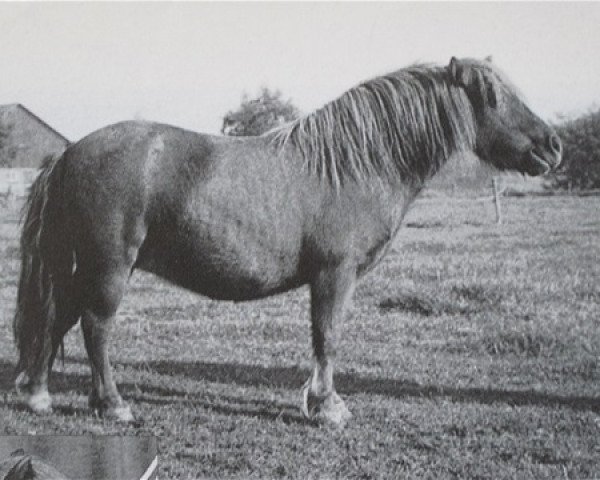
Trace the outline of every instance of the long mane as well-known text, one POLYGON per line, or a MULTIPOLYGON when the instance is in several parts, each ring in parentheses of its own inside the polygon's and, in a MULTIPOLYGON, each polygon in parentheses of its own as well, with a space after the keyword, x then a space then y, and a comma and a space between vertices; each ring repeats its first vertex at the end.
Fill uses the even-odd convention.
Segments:
POLYGON ((421 182, 435 173, 452 153, 473 149, 475 134, 475 127, 472 107, 464 91, 451 84, 448 74, 442 67, 416 65, 365 82, 349 90, 338 98, 316 111, 266 134, 280 148, 291 146, 302 155, 310 171, 338 186, 350 179, 359 183, 364 182, 375 175, 385 179, 400 177, 402 181, 421 182))

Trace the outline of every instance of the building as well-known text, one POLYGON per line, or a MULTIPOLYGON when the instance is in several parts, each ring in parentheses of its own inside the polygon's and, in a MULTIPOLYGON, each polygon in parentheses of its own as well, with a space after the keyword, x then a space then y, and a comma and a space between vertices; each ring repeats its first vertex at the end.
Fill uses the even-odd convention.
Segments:
POLYGON ((0 167, 21 168, 38 168, 46 156, 62 152, 69 143, 68 139, 22 105, 16 104, 0 105, 0 167))

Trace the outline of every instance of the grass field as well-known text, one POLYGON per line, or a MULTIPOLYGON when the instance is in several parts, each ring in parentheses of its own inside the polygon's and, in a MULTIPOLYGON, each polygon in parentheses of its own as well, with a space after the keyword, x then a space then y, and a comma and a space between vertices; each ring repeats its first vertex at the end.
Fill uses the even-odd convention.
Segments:
POLYGON ((506 198, 503 225, 495 225, 492 204, 423 199, 413 207, 389 256, 362 282, 344 326, 338 361, 337 389, 355 416, 344 430, 330 430, 308 424, 299 413, 300 388, 311 370, 307 290, 244 304, 212 301, 169 286, 149 275, 136 273, 120 310, 111 351, 121 392, 134 408, 138 421, 129 427, 94 417, 86 408, 90 380, 79 327, 67 335, 65 366, 57 365, 51 386, 56 408, 52 415, 36 417, 20 407, 12 390, 16 353, 12 344, 11 325, 18 274, 17 225, 9 215, 0 226, 0 390, 0 419, 3 434, 151 434, 159 436, 160 478, 357 478, 600 479, 600 197, 506 198))

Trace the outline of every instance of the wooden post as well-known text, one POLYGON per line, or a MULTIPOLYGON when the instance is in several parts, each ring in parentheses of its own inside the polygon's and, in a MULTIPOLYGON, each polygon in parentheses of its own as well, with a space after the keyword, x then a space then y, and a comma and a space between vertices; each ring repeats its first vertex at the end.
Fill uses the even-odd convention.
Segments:
POLYGON ((496 214, 496 224, 502 224, 502 216, 500 198, 500 191, 499 182, 497 177, 493 177, 493 181, 494 199, 496 214))

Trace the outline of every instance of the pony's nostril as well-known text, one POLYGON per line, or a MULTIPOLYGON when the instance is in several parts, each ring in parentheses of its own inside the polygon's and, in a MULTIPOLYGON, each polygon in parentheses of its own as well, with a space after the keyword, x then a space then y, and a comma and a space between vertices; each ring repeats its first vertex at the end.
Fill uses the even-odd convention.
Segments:
POLYGON ((562 143, 560 139, 556 134, 552 134, 549 138, 549 144, 552 151, 557 154, 560 155, 562 154, 562 143))

